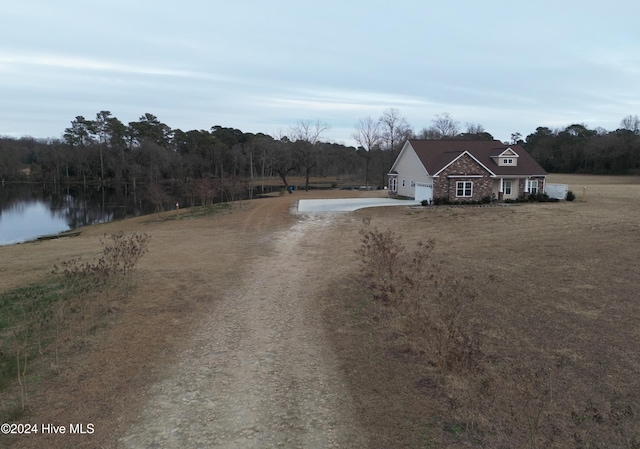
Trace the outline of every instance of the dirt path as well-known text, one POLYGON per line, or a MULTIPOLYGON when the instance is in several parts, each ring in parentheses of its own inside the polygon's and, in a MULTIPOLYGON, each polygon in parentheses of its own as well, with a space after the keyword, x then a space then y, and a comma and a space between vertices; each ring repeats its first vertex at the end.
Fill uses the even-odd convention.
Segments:
MULTIPOLYGON (((355 218, 351 215, 300 218, 290 213, 291 204, 300 198, 376 196, 377 192, 305 192, 236 204, 224 213, 193 219, 174 219, 175 213, 145 217, 89 227, 78 238, 0 247, 0 259, 13 261, 2 274, 3 288, 22 285, 48 276, 54 263, 80 256, 89 261, 99 253, 101 236, 116 232, 146 232, 152 236, 149 254, 140 262, 135 289, 87 342, 69 347, 56 374, 46 368, 31 389, 28 412, 20 419, 38 423, 92 423, 97 431, 91 435, 44 435, 3 439, 0 444, 22 449, 42 448, 231 447, 309 447, 328 447, 333 442, 342 447, 366 447, 365 431, 356 427, 351 401, 323 329, 322 315, 327 287, 336 283, 352 263, 350 247, 355 238, 342 224, 355 218)), ((3 393, 4 405, 17 398, 17 391, 3 393)))
MULTIPOLYGON (((365 438, 356 424, 348 390, 340 375, 335 358, 325 345, 320 320, 314 307, 314 293, 326 287, 327 277, 315 275, 326 270, 329 262, 322 249, 326 233, 332 226, 332 217, 312 216, 302 218, 287 229, 266 235, 254 261, 248 266, 239 283, 218 300, 213 312, 198 323, 188 348, 160 382, 150 388, 150 398, 117 446, 128 448, 154 447, 208 447, 241 448, 296 447, 313 448, 366 446, 365 438)), ((262 214, 258 226, 266 219, 262 214)))

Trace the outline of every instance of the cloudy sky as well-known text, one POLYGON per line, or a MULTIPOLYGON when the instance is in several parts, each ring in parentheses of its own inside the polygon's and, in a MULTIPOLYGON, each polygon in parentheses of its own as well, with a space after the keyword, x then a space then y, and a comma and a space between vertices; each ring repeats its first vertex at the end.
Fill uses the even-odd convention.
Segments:
POLYGON ((624 116, 640 114, 640 1, 634 0, 473 1, 345 0, 232 0, 108 0, 9 0, 0 2, 0 136, 59 137, 78 114, 92 120, 98 111, 107 110, 126 124, 149 111, 175 130, 207 129, 216 125, 272 134, 288 129, 300 119, 325 121, 332 127, 324 138, 350 144, 355 122, 364 117, 379 117, 385 108, 397 108, 416 131, 430 125, 434 115, 448 112, 463 125, 467 122, 479 123, 496 138, 507 141, 516 130, 525 136, 540 126, 563 127, 576 122, 613 131, 624 116))

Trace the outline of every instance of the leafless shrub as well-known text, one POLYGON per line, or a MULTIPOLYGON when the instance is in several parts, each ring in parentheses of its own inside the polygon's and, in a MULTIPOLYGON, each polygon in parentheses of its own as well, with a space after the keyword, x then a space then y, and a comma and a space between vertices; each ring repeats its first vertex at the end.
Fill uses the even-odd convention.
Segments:
POLYGON ((189 205, 192 209, 195 208, 196 202, 196 197, 198 197, 198 184, 196 180, 192 179, 188 179, 186 180, 180 180, 179 184, 181 188, 187 196, 189 203, 189 205))
POLYGON ((164 205, 170 202, 170 197, 164 187, 154 181, 147 186, 146 196, 155 206, 155 213, 164 211, 164 205))
POLYGON ((140 260, 148 251, 148 244, 150 236, 146 234, 134 234, 127 236, 121 231, 111 235, 105 235, 101 241, 103 248, 103 255, 98 261, 99 265, 103 260, 107 271, 111 273, 118 273, 126 277, 140 260))
POLYGON ((23 308, 13 317, 14 321, 11 331, 15 360, 17 379, 20 391, 21 409, 24 410, 28 399, 27 378, 27 371, 29 356, 30 330, 25 310, 23 308))
MULTIPOLYGON (((361 239, 357 253, 362 264, 362 278, 373 293, 377 306, 376 321, 393 330, 392 344, 397 353, 410 354, 407 359, 419 364, 420 381, 433 386, 433 399, 443 417, 443 438, 479 447, 566 448, 600 448, 617 447, 629 449, 640 449, 640 409, 638 405, 638 391, 601 391, 599 398, 589 398, 583 407, 575 406, 587 391, 594 391, 575 381, 577 374, 571 364, 567 364, 563 354, 556 359, 541 348, 534 348, 514 359, 503 359, 490 342, 484 348, 480 324, 473 318, 476 292, 474 279, 447 271, 446 264, 436 261, 433 240, 416 244, 410 252, 392 231, 366 227, 360 231, 361 239)), ((606 380, 600 385, 606 389, 606 380)))
POLYGON ((233 177, 226 178, 222 181, 221 186, 225 196, 226 200, 231 202, 235 201, 241 197, 243 193, 247 191, 249 187, 249 183, 247 179, 243 177, 235 176, 231 176, 233 177))
POLYGON ((478 369, 480 352, 479 338, 463 315, 466 306, 473 301, 475 295, 464 281, 452 275, 442 273, 441 267, 430 258, 435 246, 435 240, 418 241, 412 251, 407 251, 405 247, 391 230, 382 231, 374 229, 361 229, 361 245, 355 252, 360 256, 365 276, 374 292, 374 296, 393 306, 396 324, 410 350, 425 355, 431 364, 443 373, 455 371, 470 371, 478 369))
MULTIPOLYGON (((106 235, 100 240, 103 247, 101 256, 90 262, 77 258, 64 261, 54 267, 53 273, 60 276, 62 282, 63 290, 61 301, 67 302, 67 307, 71 312, 79 314, 81 321, 83 334, 86 338, 87 331, 95 325, 96 318, 110 310, 109 302, 113 295, 119 292, 126 294, 130 275, 135 266, 148 250, 149 234, 134 234, 127 236, 122 232, 110 235, 106 235)), ((63 320, 59 310, 55 310, 56 323, 63 320)))
POLYGON ((416 244, 416 248, 412 254, 407 254, 404 247, 394 233, 390 230, 382 231, 374 229, 360 229, 361 245, 355 252, 360 256, 364 272, 376 297, 386 302, 402 302, 407 288, 415 287, 415 282, 422 274, 425 262, 435 245, 435 239, 429 239, 425 244, 421 241, 416 244))
MULTIPOLYGON (((109 299, 118 294, 126 294, 131 273, 139 261, 147 252, 150 237, 146 234, 135 234, 127 236, 121 232, 111 235, 105 235, 101 241, 103 248, 101 256, 91 261, 83 261, 80 257, 55 264, 53 271, 55 278, 46 282, 23 288, 2 299, 4 316, 0 317, 0 374, 0 385, 2 389, 8 372, 17 382, 20 400, 15 409, 24 409, 28 400, 28 386, 29 372, 34 364, 44 368, 49 358, 51 370, 57 374, 60 364, 60 353, 66 342, 85 343, 90 330, 96 327, 101 317, 110 310, 109 299)), ((4 408, 5 396, 2 390, 2 403, 0 409, 4 408)))
POLYGON ((217 183, 211 179, 199 179, 194 183, 196 184, 195 189, 200 200, 200 206, 209 206, 214 202, 219 190, 217 183))
MULTIPOLYGON (((19 388, 20 409, 24 411, 29 395, 28 381, 30 376, 27 375, 33 363, 44 361, 45 349, 48 339, 48 335, 51 305, 45 296, 43 289, 28 289, 20 294, 18 300, 14 299, 13 306, 6 309, 6 321, 8 325, 5 332, 0 333, 0 343, 2 343, 3 338, 11 341, 12 359, 10 363, 14 366, 7 371, 14 371, 19 388)), ((2 345, 0 344, 0 356, 2 356, 2 345)), ((0 377, 0 387, 3 381, 0 377)), ((0 365, 0 368, 7 368, 0 365)))

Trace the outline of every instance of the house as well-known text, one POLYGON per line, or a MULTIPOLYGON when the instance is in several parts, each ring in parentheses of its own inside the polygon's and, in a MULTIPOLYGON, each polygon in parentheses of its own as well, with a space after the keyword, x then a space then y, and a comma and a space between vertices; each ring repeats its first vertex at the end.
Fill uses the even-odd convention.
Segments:
POLYGON ((527 194, 544 193, 547 172, 520 146, 505 144, 497 140, 476 141, 464 140, 424 140, 410 139, 403 146, 388 175, 388 184, 390 195, 431 201, 435 198, 445 198, 450 201, 460 201, 479 200, 490 198, 499 200, 516 199, 523 193, 527 194))

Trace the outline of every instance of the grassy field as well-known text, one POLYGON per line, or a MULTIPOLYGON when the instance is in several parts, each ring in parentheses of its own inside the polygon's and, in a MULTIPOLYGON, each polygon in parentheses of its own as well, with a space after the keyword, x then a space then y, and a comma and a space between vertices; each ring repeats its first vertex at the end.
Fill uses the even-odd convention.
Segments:
MULTIPOLYGON (((308 256, 341 267, 339 276, 319 271, 307 275, 325 278, 326 289, 313 293, 329 345, 339 359, 363 428, 370 436, 370 447, 482 447, 637 448, 640 436, 640 310, 638 287, 640 270, 640 178, 551 175, 548 182, 567 183, 578 197, 574 202, 517 204, 501 207, 376 208, 362 210, 335 218, 333 237, 308 256), (410 251, 419 240, 435 238, 435 247, 428 260, 424 276, 411 293, 421 301, 441 302, 438 309, 419 308, 421 319, 410 322, 389 304, 374 299, 356 254, 362 229, 392 230, 410 251), (428 337, 442 335, 445 312, 459 310, 455 318, 460 333, 450 340, 472 349, 473 369, 439 364, 428 337), (432 261, 438 267, 436 280, 457 279, 465 289, 462 303, 445 294, 442 301, 431 294, 442 290, 429 277, 432 261), (419 344, 407 345, 408 335, 419 344)), ((150 233, 149 254, 141 260, 136 279, 126 301, 119 302, 88 338, 66 340, 63 361, 53 373, 46 358, 36 357, 29 366, 29 399, 26 411, 17 412, 17 382, 3 384, 0 418, 28 422, 84 422, 89 416, 100 431, 92 440, 75 440, 78 447, 117 447, 116 438, 127 420, 135 418, 148 390, 181 356, 200 317, 216 313, 216 300, 240 282, 256 258, 269 257, 268 243, 275 233, 288 229, 296 219, 288 212, 292 202, 302 198, 385 195, 381 192, 314 191, 238 203, 221 211, 177 218, 172 212, 91 227, 75 238, 0 247, 0 294, 36 291, 38 285, 50 285, 52 265, 78 256, 88 261, 100 254, 100 236, 118 231, 150 233)), ((43 447, 43 440, 11 439, 13 447, 43 447)), ((45 447, 65 447, 65 440, 50 438, 45 447)), ((11 334, 2 334, 5 354, 11 349, 11 334)))
MULTIPOLYGON (((640 178, 551 175, 549 182, 568 183, 579 201, 490 208, 449 208, 417 209, 401 213, 391 208, 356 212, 372 226, 394 230, 408 249, 420 239, 435 238, 436 246, 431 258, 443 273, 455 275, 472 293, 459 321, 464 330, 477 337, 479 352, 474 355, 479 365, 471 372, 436 367, 430 343, 425 341, 426 352, 408 349, 403 334, 414 332, 418 339, 430 322, 428 318, 413 329, 403 325, 396 309, 371 299, 371 292, 350 282, 331 287, 327 318, 335 347, 343 359, 367 426, 381 437, 376 447, 603 447, 639 447, 640 437, 640 262, 640 178), (333 313, 340 306, 347 307, 347 314, 333 313), (587 186, 586 202, 581 202, 583 186, 587 186)), ((437 302, 428 289, 437 290, 428 280, 413 294, 437 302)), ((455 300, 443 306, 457 307, 455 300)))

